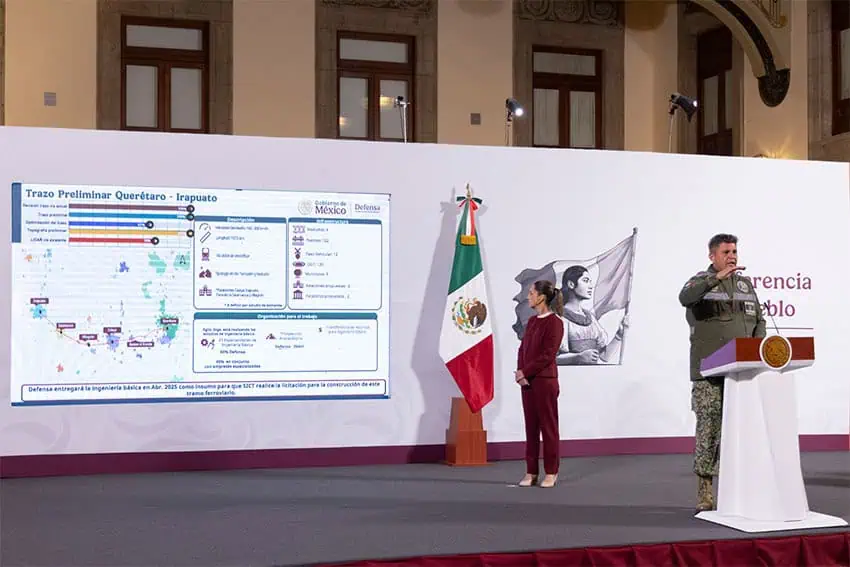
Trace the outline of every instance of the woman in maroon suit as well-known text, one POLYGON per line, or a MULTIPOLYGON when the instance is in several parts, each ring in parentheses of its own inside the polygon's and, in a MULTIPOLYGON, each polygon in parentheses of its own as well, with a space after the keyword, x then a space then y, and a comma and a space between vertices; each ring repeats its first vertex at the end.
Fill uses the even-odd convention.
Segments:
POLYGON ((560 438, 558 414, 559 381, 556 357, 564 335, 564 325, 558 314, 563 313, 563 297, 561 291, 550 281, 537 281, 531 286, 527 298, 530 307, 537 313, 529 319, 518 351, 518 362, 515 378, 521 389, 526 435, 526 460, 527 472, 519 486, 531 486, 538 483, 539 471, 540 437, 542 433, 545 477, 539 486, 552 487, 556 484, 559 467, 559 444, 560 438))

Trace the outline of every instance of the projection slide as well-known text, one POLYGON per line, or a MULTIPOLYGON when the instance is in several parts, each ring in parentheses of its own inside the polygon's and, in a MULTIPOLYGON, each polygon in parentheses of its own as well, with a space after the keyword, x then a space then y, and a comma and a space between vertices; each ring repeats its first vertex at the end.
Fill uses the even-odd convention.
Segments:
POLYGON ((377 398, 389 396, 389 196, 384 194, 314 193, 281 191, 43 185, 16 183, 12 187, 12 405, 341 398, 377 398))

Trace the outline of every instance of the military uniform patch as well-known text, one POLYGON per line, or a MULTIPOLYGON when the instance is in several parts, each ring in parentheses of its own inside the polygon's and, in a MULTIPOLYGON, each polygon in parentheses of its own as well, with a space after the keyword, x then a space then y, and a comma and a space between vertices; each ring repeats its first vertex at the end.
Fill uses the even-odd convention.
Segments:
POLYGON ((751 316, 756 316, 756 311, 755 304, 756 303, 748 301, 744 303, 745 314, 751 316))
POLYGON ((737 287, 741 293, 748 293, 750 290, 748 284, 744 281, 740 281, 740 279, 737 283, 737 287))

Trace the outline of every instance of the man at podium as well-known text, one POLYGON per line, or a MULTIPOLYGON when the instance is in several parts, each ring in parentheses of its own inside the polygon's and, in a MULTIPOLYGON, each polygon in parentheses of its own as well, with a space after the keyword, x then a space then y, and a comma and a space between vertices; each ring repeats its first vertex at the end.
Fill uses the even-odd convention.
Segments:
POLYGON ((737 237, 730 234, 717 234, 709 240, 708 249, 711 266, 688 279, 679 294, 679 301, 686 309, 686 319, 690 327, 690 377, 692 382, 691 407, 696 416, 696 439, 693 469, 698 478, 697 511, 714 510, 713 477, 718 475, 721 428, 723 415, 723 398, 724 376, 703 377, 700 372, 701 361, 731 340, 746 337, 765 337, 766 325, 761 306, 750 278, 740 274, 744 267, 738 265, 737 237))

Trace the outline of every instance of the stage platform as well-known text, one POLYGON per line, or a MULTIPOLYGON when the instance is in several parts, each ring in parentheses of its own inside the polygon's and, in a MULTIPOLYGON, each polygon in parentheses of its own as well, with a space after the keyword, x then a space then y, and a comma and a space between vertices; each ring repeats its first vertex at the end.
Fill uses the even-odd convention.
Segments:
MULTIPOLYGON (((494 553, 682 541, 750 538, 754 536, 693 518, 696 486, 689 455, 663 455, 563 459, 559 486, 551 489, 515 487, 525 470, 522 461, 497 462, 482 468, 453 468, 438 464, 361 467, 12 479, 0 480, 0 566, 98 566, 220 566, 261 567, 337 563, 356 560, 490 552, 494 553)), ((803 453, 803 466, 811 509, 823 513, 850 518, 850 453, 803 453)), ((843 530, 811 530, 804 534, 847 532, 843 530)), ((759 535, 789 537, 797 532, 779 532, 759 535)))

